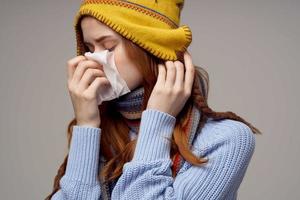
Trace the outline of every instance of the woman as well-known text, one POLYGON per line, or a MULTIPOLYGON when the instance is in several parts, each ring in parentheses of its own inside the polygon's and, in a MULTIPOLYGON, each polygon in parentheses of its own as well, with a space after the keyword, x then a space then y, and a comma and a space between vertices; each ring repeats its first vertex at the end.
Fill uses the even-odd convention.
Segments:
POLYGON ((53 192, 45 199, 186 199, 236 199, 238 189, 255 149, 255 133, 262 133, 246 121, 232 112, 215 112, 207 105, 208 89, 208 76, 204 69, 193 65, 191 56, 186 50, 191 41, 191 30, 185 25, 179 27, 179 18, 184 2, 180 0, 163 0, 159 1, 141 0, 137 1, 105 0, 87 0, 82 3, 75 21, 75 27, 77 39, 77 56, 68 61, 68 87, 74 110, 75 117, 68 126, 68 144, 69 152, 59 169, 54 181, 53 192), (85 51, 98 52, 107 49, 114 53, 115 62, 120 74, 130 88, 131 92, 110 101, 105 101, 98 106, 96 99, 100 88, 109 87, 110 83, 103 71, 103 66, 98 63, 83 56, 85 51), (107 36, 100 41, 101 36, 107 36))

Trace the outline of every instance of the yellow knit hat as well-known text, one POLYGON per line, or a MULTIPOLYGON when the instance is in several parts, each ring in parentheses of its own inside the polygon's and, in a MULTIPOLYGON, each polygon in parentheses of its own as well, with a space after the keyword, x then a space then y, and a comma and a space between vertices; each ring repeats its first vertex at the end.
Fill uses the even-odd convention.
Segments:
POLYGON ((186 25, 179 26, 181 9, 183 8, 184 0, 84 0, 81 4, 78 12, 75 17, 74 24, 76 35, 77 55, 82 55, 87 51, 87 47, 83 43, 82 33, 80 25, 80 20, 84 15, 88 15, 94 17, 108 26, 126 38, 130 40, 155 56, 164 60, 175 60, 182 59, 183 53, 186 51, 192 40, 192 33, 189 27, 186 25))

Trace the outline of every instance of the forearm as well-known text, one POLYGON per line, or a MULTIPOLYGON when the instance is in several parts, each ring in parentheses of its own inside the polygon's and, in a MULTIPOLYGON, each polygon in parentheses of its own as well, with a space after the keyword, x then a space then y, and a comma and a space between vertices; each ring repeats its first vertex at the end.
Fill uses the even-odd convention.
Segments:
POLYGON ((101 195, 101 191, 100 184, 98 180, 98 172, 99 162, 101 129, 93 127, 85 126, 74 126, 72 136, 68 159, 66 170, 64 175, 60 181, 60 185, 61 189, 54 194, 52 198, 58 200, 81 199, 95 199, 99 200, 101 195))

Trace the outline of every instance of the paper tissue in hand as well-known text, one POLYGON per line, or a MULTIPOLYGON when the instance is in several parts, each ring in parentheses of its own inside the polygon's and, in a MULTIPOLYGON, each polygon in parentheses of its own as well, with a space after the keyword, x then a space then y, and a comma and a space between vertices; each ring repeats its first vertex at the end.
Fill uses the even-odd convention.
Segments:
POLYGON ((98 105, 102 103, 104 101, 108 101, 116 98, 130 92, 131 91, 128 87, 126 82, 120 75, 115 64, 114 57, 114 53, 109 51, 110 50, 103 50, 105 51, 90 53, 92 52, 85 52, 84 56, 97 62, 103 65, 103 70, 105 74, 111 85, 111 86, 103 91, 104 90, 100 90, 98 93, 97 99, 98 105))

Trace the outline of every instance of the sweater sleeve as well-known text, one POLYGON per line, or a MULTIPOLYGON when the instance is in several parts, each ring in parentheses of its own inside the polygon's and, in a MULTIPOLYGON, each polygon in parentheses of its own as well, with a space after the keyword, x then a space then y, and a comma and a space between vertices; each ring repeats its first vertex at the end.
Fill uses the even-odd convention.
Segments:
POLYGON ((87 126, 78 126, 73 126, 73 130, 71 142, 66 170, 65 174, 60 180, 60 189, 52 196, 51 200, 77 200, 81 199, 98 200, 100 199, 101 191, 100 184, 98 178, 99 157, 101 129, 99 128, 87 126))
MULTIPOLYGON (((243 177, 254 150, 255 140, 252 132, 250 128, 244 124, 233 120, 225 120, 224 124, 218 133, 212 133, 219 129, 207 128, 203 130, 205 133, 202 139, 198 138, 202 143, 202 147, 198 148, 198 152, 210 159, 207 165, 201 167, 195 166, 186 167, 173 179, 171 170, 172 162, 170 158, 171 143, 161 137, 166 137, 170 138, 176 121, 175 117, 159 111, 148 109, 143 112, 136 147, 133 158, 130 162, 125 163, 123 167, 123 172, 115 186, 112 193, 112 200, 118 200, 132 199, 135 200, 141 199, 150 200, 165 199, 169 200, 188 199, 235 199, 236 191, 243 177)), ((196 141, 197 148, 201 142, 196 141)), ((202 133, 197 135, 202 136, 202 133)))

